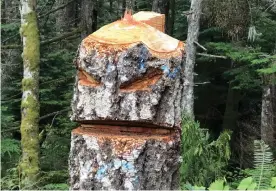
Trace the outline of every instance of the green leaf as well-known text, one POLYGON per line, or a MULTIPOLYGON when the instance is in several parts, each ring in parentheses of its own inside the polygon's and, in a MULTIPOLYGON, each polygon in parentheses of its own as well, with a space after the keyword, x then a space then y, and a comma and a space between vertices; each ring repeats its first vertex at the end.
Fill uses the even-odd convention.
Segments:
POLYGON ((276 188, 276 177, 272 177, 271 183, 271 187, 274 188, 276 188))
POLYGON ((216 180, 216 181, 212 183, 208 189, 211 190, 224 190, 224 180, 216 180))
POLYGON ((244 190, 248 189, 248 187, 252 184, 253 180, 253 178, 252 177, 248 177, 248 178, 243 179, 240 183, 237 189, 240 190, 244 190))
POLYGON ((231 188, 227 185, 226 185, 223 190, 226 191, 227 191, 231 188))
POLYGON ((192 190, 206 190, 206 188, 202 186, 194 186, 193 185, 192 190))

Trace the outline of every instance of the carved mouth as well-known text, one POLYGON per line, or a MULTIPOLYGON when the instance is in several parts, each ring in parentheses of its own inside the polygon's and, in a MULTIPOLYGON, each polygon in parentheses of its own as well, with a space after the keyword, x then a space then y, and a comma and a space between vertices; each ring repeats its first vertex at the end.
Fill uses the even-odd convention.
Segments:
POLYGON ((147 135, 145 134, 150 135, 152 134, 157 135, 168 135, 175 131, 174 129, 165 129, 149 127, 137 126, 131 126, 113 125, 115 124, 109 125, 104 125, 100 124, 96 125, 90 124, 81 124, 81 128, 85 130, 91 130, 95 132, 106 133, 121 134, 130 135, 134 133, 136 134, 147 135))
POLYGON ((87 120, 83 121, 75 121, 79 123, 80 123, 85 126, 94 125, 101 125, 116 126, 133 127, 141 127, 158 128, 167 129, 171 129, 173 128, 166 126, 168 125, 161 126, 163 125, 157 125, 150 122, 133 121, 115 120, 87 120))

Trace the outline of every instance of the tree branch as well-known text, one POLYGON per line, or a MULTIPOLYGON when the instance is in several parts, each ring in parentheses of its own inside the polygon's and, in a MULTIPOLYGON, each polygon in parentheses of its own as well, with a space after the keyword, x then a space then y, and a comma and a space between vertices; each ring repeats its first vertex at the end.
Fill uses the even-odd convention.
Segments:
POLYGON ((227 57, 225 56, 215 55, 203 53, 196 53, 196 55, 207 57, 216 58, 227 59, 227 57))
MULTIPOLYGON (((61 40, 65 39, 74 35, 83 31, 83 28, 78 28, 80 29, 77 29, 71 32, 66 33, 58 37, 55 37, 51 39, 47 40, 41 42, 40 46, 48 45, 48 44, 61 40)), ((3 49, 19 49, 23 47, 20 45, 6 45, 1 47, 3 49)))
POLYGON ((0 47, 3 49, 19 49, 23 47, 20 45, 12 44, 14 45, 6 45, 0 47))
POLYGON ((72 108, 67 108, 65 109, 51 113, 50 113, 39 118, 39 120, 43 120, 44 119, 55 115, 58 114, 65 112, 70 110, 72 108))
POLYGON ((15 131, 20 129, 20 127, 12 127, 12 128, 5 130, 1 130, 1 133, 3 133, 15 131))
POLYGON ((83 30, 84 29, 81 28, 77 29, 71 32, 66 33, 58 37, 53 38, 49 40, 43 41, 41 42, 41 46, 50 44, 51 43, 61 40, 66 39, 64 38, 70 37, 74 35, 83 31, 83 30))
POLYGON ((41 18, 46 16, 59 10, 64 8, 71 3, 75 1, 76 0, 72 0, 68 2, 67 3, 60 6, 42 15, 39 15, 38 18, 41 18))
POLYGON ((194 41, 194 43, 205 51, 207 51, 207 50, 204 46, 200 44, 196 41, 194 41))
MULTIPOLYGON (((70 110, 72 108, 67 108, 65 109, 51 113, 45 115, 39 118, 39 121, 45 119, 49 117, 54 116, 56 115, 70 110)), ((0 133, 3 133, 15 131, 20 129, 20 127, 12 127, 12 128, 0 131, 2 132, 0 133)))

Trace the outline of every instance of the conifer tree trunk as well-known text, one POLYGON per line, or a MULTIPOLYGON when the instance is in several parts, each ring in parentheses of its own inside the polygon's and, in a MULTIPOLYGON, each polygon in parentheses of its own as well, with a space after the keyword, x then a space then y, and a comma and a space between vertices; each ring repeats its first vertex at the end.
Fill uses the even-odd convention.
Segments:
POLYGON ((40 105, 39 104, 39 70, 40 48, 39 33, 38 29, 37 18, 35 9, 36 5, 36 0, 21 0, 21 28, 20 30, 22 38, 23 44, 23 55, 22 53, 24 73, 23 71, 22 89, 23 90, 21 106, 21 138, 22 156, 20 164, 21 185, 21 189, 34 189, 36 184, 39 172, 39 136, 38 129, 40 105))
POLYGON ((153 0, 152 5, 152 11, 155 12, 163 14, 165 14, 165 33, 168 34, 169 30, 169 3, 170 5, 169 0, 153 0))
POLYGON ((166 6, 168 5, 168 0, 153 0, 152 5, 152 11, 159 13, 160 13, 164 14, 166 10, 166 6))
POLYGON ((226 103, 225 110, 223 118, 223 126, 222 124, 223 129, 234 130, 235 130, 236 126, 237 126, 238 114, 238 109, 239 103, 241 99, 241 95, 239 91, 232 88, 235 86, 231 83, 229 85, 227 97, 226 103))
POLYGON ((274 120, 275 114, 273 108, 273 102, 275 98, 275 91, 272 85, 267 85, 263 87, 262 103, 261 122, 261 137, 264 142, 272 147, 274 146, 276 142, 274 137, 275 131, 274 120), (274 93, 274 97, 273 95, 274 93))
POLYGON ((56 27, 59 32, 67 32, 71 30, 74 25, 76 21, 76 11, 77 1, 70 2, 72 1, 70 0, 58 0, 57 2, 57 6, 59 6, 67 4, 65 7, 57 12, 57 18, 56 27))
POLYGON ((175 0, 170 0, 170 6, 171 14, 169 18, 169 22, 168 33, 171 37, 173 34, 174 27, 175 15, 175 0))
POLYGON ((92 33, 96 30, 97 26, 97 7, 98 1, 85 0, 81 0, 81 9, 80 14, 81 14, 80 18, 81 20, 81 24, 84 29, 83 33, 82 34, 82 38, 83 38, 92 33))
POLYGON ((198 40, 199 30, 200 24, 201 8, 202 0, 191 0, 190 13, 188 16, 188 32, 186 44, 186 63, 184 63, 183 70, 184 73, 183 80, 184 81, 182 95, 182 111, 187 115, 194 116, 194 90, 193 92, 194 86, 194 68, 196 53, 196 47, 194 43, 198 40))
POLYGON ((133 11, 134 7, 134 0, 123 0, 122 3, 122 16, 123 14, 124 16, 125 10, 129 10, 133 11))
POLYGON ((126 8, 130 10, 132 10, 134 8, 133 1, 134 0, 126 0, 126 8))

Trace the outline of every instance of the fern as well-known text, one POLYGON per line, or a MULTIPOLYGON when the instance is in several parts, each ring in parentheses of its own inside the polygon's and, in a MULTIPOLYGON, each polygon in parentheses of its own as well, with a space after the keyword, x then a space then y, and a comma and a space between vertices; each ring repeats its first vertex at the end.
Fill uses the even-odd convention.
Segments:
POLYGON ((6 138, 6 139, 1 140, 1 158, 4 157, 7 153, 10 157, 11 159, 13 153, 14 154, 20 154, 20 141, 13 139, 6 138))
POLYGON ((4 190, 15 190, 19 189, 19 175, 17 167, 9 169, 6 171, 6 175, 3 177, 1 177, 1 189, 4 190))
POLYGON ((272 177, 272 167, 273 155, 271 151, 270 150, 269 146, 264 143, 264 141, 260 140, 255 140, 254 143, 254 169, 251 173, 252 176, 255 181, 256 181, 258 190, 261 189, 268 188, 270 184, 270 181, 272 177))

